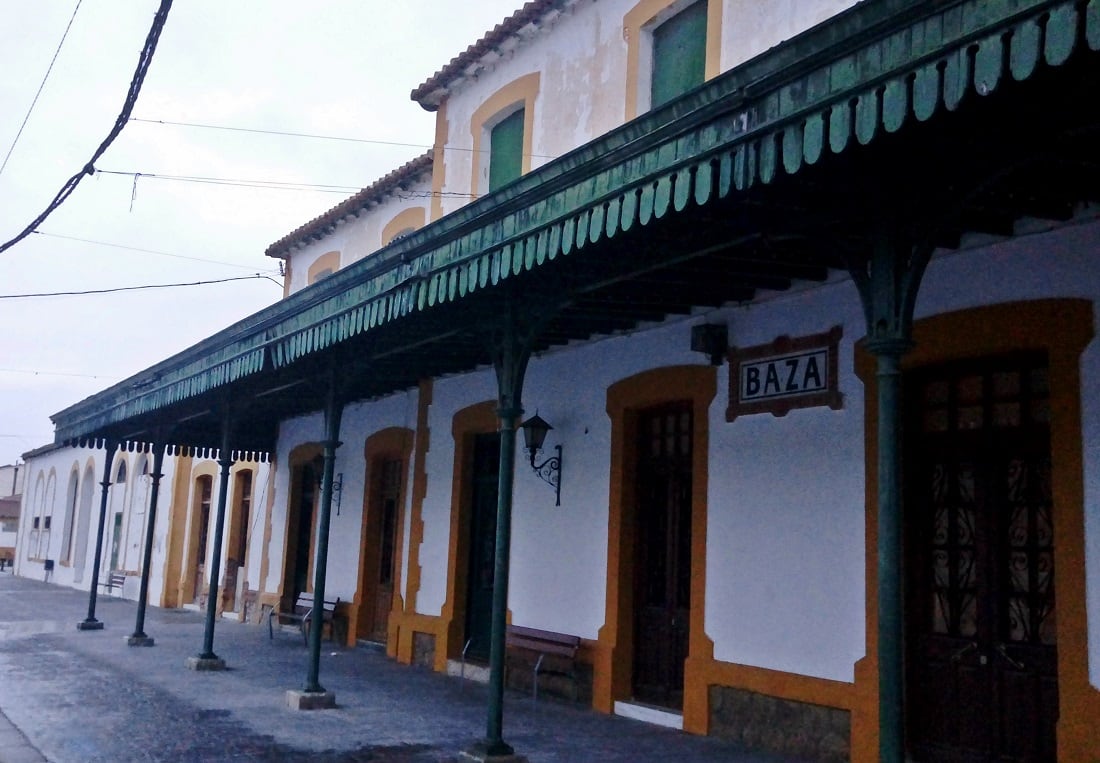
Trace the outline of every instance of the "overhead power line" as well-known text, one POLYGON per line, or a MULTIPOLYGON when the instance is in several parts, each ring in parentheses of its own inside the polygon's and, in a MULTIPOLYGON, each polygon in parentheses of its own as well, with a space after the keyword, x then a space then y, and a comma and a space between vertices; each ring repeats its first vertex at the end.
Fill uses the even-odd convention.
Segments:
POLYGON ((94 164, 119 135, 129 119, 138 97, 172 4, 172 0, 162 0, 156 13, 139 58, 138 64, 131 81, 123 107, 112 129, 83 168, 69 179, 43 212, 15 238, 0 245, 0 254, 21 240, 32 232, 73 193, 84 176, 93 174, 95 170, 94 164))
POLYGON ((36 235, 73 241, 126 250, 186 260, 226 266, 256 272, 256 267, 229 262, 183 255, 160 251, 77 237, 45 232, 36 230, 34 234, 36 235))
POLYGON ((20 138, 42 92, 69 32, 76 15, 83 0, 77 0, 76 5, 59 43, 29 108, 11 145, 0 167, 0 174, 2 174, 20 138))
POLYGON ((139 179, 163 180, 218 185, 259 188, 278 190, 304 191, 345 194, 357 192, 360 188, 353 186, 344 186, 329 184, 315 184, 286 181, 274 181, 239 179, 202 176, 167 175, 153 173, 100 170, 96 169, 96 174, 124 176, 134 178, 135 182, 139 179))
POLYGON ((267 274, 257 273, 252 275, 202 281, 144 285, 87 290, 14 294, 0 294, 0 299, 14 299, 48 297, 94 295, 119 292, 194 286, 214 284, 245 280, 264 279, 272 282, 282 289, 284 285, 267 274))
MULTIPOLYGON (((159 125, 189 127, 194 128, 268 135, 349 142, 367 144, 426 149, 434 148, 432 145, 420 143, 409 143, 376 139, 356 138, 344 136, 337 136, 253 128, 248 128, 176 121, 134 118, 129 121, 159 125)), ((447 145, 444 150, 474 153, 473 149, 447 145)), ((558 157, 550 155, 528 154, 531 158, 554 159, 558 157)))

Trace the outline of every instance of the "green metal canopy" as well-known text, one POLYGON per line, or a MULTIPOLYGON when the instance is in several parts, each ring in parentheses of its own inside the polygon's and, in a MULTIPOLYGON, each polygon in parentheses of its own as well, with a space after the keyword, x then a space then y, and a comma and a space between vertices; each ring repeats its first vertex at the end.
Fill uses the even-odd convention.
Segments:
POLYGON ((489 362, 488 337, 506 299, 545 314, 535 346, 540 349, 706 306, 749 301, 762 289, 785 289, 800 280, 819 280, 865 253, 865 234, 886 202, 908 210, 917 226, 934 219, 937 244, 951 246, 967 229, 1010 234, 1013 221, 1024 214, 1067 219, 1075 202, 1096 200, 1097 129, 1089 102, 1096 99, 1100 43, 1100 0, 984 0, 950 1, 868 0, 689 93, 597 139, 145 371, 53 416, 58 442, 104 437, 142 440, 155 425, 175 424, 174 442, 211 447, 219 442, 213 410, 229 401, 241 412, 241 448, 272 448, 278 418, 321 408, 320 368, 338 368, 345 399, 369 398, 414 385, 423 378, 464 371, 489 362), (1066 169, 1053 184, 1035 174, 1066 169), (1022 162, 1043 154, 1054 162, 1022 162))

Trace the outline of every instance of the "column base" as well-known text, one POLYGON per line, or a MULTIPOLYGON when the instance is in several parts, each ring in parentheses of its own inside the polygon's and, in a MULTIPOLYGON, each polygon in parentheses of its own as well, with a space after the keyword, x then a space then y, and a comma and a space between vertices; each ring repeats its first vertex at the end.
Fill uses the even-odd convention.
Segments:
POLYGON ((226 664, 223 658, 211 657, 193 656, 186 659, 186 667, 191 670, 200 671, 220 671, 226 669, 226 664))
POLYGON ((150 647, 155 645, 155 638, 144 635, 131 635, 126 638, 127 645, 133 647, 150 647))
POLYGON ((487 741, 483 740, 475 743, 465 750, 459 752, 459 759, 463 761, 474 761, 478 763, 527 763, 528 759, 524 756, 516 754, 510 746, 502 742, 491 746, 487 741))
POLYGON ((310 710, 331 709, 336 707, 335 697, 332 691, 311 692, 300 690, 286 690, 286 700, 289 707, 296 710, 310 710))
POLYGON ((93 630, 101 630, 104 628, 104 624, 100 621, 96 620, 87 620, 76 623, 76 629, 82 631, 93 630))

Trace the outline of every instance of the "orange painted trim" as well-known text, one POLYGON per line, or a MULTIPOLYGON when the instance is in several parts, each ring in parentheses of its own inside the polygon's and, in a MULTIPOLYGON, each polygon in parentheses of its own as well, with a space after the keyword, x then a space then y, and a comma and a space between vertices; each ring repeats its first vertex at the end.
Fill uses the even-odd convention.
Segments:
MULTIPOLYGON (((1047 352, 1050 378, 1052 481, 1054 507, 1055 587, 1057 598, 1058 679, 1060 715, 1057 728, 1058 761, 1100 761, 1100 737, 1096 733, 1100 710, 1100 692, 1089 683, 1084 536, 1083 444, 1081 430, 1080 356, 1094 336, 1093 304, 1083 299, 1044 299, 992 305, 938 315, 915 322, 913 333, 915 348, 902 360, 905 369, 977 357, 1031 350, 1047 352)), ((866 432, 867 578, 867 657, 857 663, 857 684, 864 675, 868 680, 859 693, 869 705, 863 709, 868 721, 857 727, 853 713, 852 761, 877 760, 877 537, 877 387, 874 358, 857 343, 856 370, 865 385, 866 432)))
POLYGON ((203 529, 198 521, 201 503, 201 492, 195 490, 199 479, 205 477, 211 479, 211 503, 209 521, 206 529, 208 554, 212 548, 210 529, 216 515, 215 508, 218 489, 218 466, 214 461, 204 460, 191 469, 188 479, 188 513, 186 549, 180 585, 181 589, 180 596, 181 603, 194 603, 197 597, 194 592, 204 590, 205 586, 197 588, 196 574, 198 564, 203 563, 205 573, 209 569, 205 559, 198 560, 198 541, 203 529))
POLYGON ((383 228, 381 236, 381 245, 386 247, 396 236, 404 231, 418 229, 424 226, 426 217, 426 210, 422 207, 412 207, 404 210, 393 217, 383 228))
POLYGON ((435 221, 443 216, 442 197, 446 179, 446 158, 445 147, 448 143, 449 123, 446 116, 447 110, 447 102, 443 101, 439 106, 436 112, 435 138, 433 148, 432 179, 432 195, 430 209, 430 220, 435 221))
POLYGON ((689 652, 685 668, 684 705, 684 729, 696 733, 706 733, 709 720, 708 679, 701 669, 713 655, 713 644, 705 634, 706 546, 709 451, 709 410, 717 392, 717 370, 710 366, 674 366, 646 371, 613 384, 607 391, 607 412, 611 420, 611 459, 605 624, 601 627, 593 647, 593 706, 600 711, 611 712, 615 701, 631 697, 633 651, 633 584, 634 575, 633 522, 636 477, 638 412, 644 408, 678 400, 690 400, 693 411, 692 522, 692 565, 689 652))
POLYGON ((165 562, 164 584, 160 604, 164 607, 177 607, 182 606, 181 591, 182 564, 184 544, 188 519, 188 499, 190 488, 189 481, 193 460, 190 456, 176 456, 173 465, 174 470, 169 508, 169 525, 167 533, 167 548, 165 562))
POLYGON ((291 291, 292 269, 292 263, 290 257, 284 257, 283 259, 284 266, 283 297, 285 298, 290 295, 291 291))
MULTIPOLYGON (((627 44, 626 93, 625 116, 628 121, 639 115, 638 101, 641 78, 640 70, 641 48, 646 37, 646 27, 654 23, 668 8, 679 3, 685 8, 691 3, 684 3, 680 0, 641 0, 625 14, 623 22, 623 37, 627 44)), ((704 77, 707 81, 720 73, 721 38, 724 0, 699 0, 707 3, 707 33, 704 70, 704 77)))
POLYGON ((451 424, 455 450, 453 468, 447 575, 447 597, 441 609, 442 628, 436 641, 435 670, 445 672, 448 658, 458 656, 461 650, 465 624, 470 515, 473 492, 471 473, 473 468, 475 435, 497 431, 497 401, 492 400, 469 406, 455 413, 451 424))
MULTIPOLYGON (((472 115, 470 127, 472 138, 471 193, 475 198, 479 195, 481 172, 488 169, 488 162, 483 160, 481 144, 488 136, 488 130, 503 116, 507 116, 522 106, 524 113, 523 141, 521 163, 521 174, 525 174, 531 170, 534 123, 534 103, 540 89, 540 72, 534 72, 522 76, 502 87, 482 103, 472 115)), ((488 175, 484 182, 488 184, 488 175)))
POLYGON ((429 424, 429 413, 433 398, 433 383, 430 378, 420 382, 418 393, 418 408, 413 460, 413 470, 409 524, 409 556, 404 583, 405 591, 402 612, 391 622, 391 633, 387 645, 387 653, 403 664, 411 664, 413 657, 413 631, 404 626, 416 613, 417 598, 421 582, 420 549, 424 537, 423 504, 427 489, 426 457, 430 448, 431 432, 429 424), (389 651, 396 646, 396 655, 389 651), (392 633, 396 628, 396 638, 392 633))
POLYGON ((277 606, 280 596, 278 592, 266 592, 266 588, 270 569, 270 544, 273 528, 272 522, 276 496, 276 460, 274 456, 269 463, 266 492, 265 513, 260 566, 257 588, 260 592, 255 623, 261 623, 263 614, 263 604, 269 604, 273 607, 277 606))
MULTIPOLYGON (((379 564, 380 547, 377 541, 381 528, 380 508, 374 499, 378 491, 380 475, 377 467, 381 460, 399 460, 402 465, 399 493, 403 508, 397 512, 397 520, 394 530, 396 539, 393 562, 395 569, 393 599, 390 612, 401 611, 399 586, 404 519, 408 482, 408 466, 413 447, 414 431, 404 427, 391 427, 379 431, 367 438, 364 445, 364 487, 362 504, 358 585, 352 601, 348 606, 349 616, 347 646, 354 646, 358 637, 359 625, 365 611, 373 612, 373 599, 377 592, 377 583, 368 580, 368 571, 377 571, 379 564)), ((396 635, 388 627, 386 652, 390 651, 389 640, 396 635)))
POLYGON ((339 251, 331 251, 321 255, 308 267, 307 274, 307 284, 314 284, 318 279, 320 273, 327 271, 334 273, 341 268, 341 255, 339 251))

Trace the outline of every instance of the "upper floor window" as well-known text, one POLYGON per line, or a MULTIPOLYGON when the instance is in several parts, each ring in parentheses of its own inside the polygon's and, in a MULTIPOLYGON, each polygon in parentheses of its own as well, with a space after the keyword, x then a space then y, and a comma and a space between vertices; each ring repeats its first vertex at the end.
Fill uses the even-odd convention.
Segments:
POLYGON ((307 271, 307 283, 312 284, 332 275, 340 266, 340 251, 330 251, 317 258, 309 267, 307 271))
POLYGON ((705 1, 694 3, 652 29, 652 61, 650 95, 652 109, 662 105, 704 82, 705 74, 707 27, 707 5, 705 1))
POLYGON ((489 189, 491 193, 521 176, 522 169, 525 109, 521 108, 507 116, 490 129, 489 189))
POLYGON ((720 70, 723 1, 719 0, 637 0, 637 4, 623 16, 623 32, 627 47, 627 80, 625 117, 631 120, 640 114, 669 102, 718 74, 720 70))

